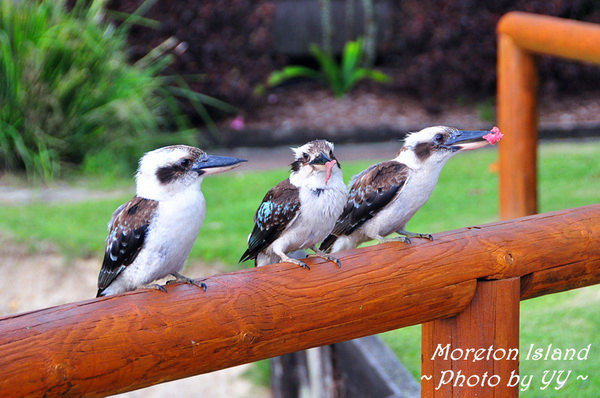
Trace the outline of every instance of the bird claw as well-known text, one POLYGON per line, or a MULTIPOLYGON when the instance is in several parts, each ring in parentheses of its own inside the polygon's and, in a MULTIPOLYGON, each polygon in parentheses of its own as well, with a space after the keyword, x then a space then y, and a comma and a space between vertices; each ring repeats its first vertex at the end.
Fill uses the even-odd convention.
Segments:
POLYGON ((395 242, 402 242, 406 244, 411 244, 411 239, 405 236, 399 236, 397 237, 388 238, 380 237, 375 239, 380 243, 395 242))
POLYGON ((319 251, 312 255, 313 256, 319 257, 324 259, 328 261, 334 262, 337 266, 339 268, 343 267, 342 266, 341 261, 337 258, 334 256, 319 251))
POLYGON ((207 289, 207 285, 203 282, 199 282, 199 283, 192 279, 178 273, 172 273, 171 275, 175 277, 177 279, 170 280, 166 282, 167 285, 180 282, 186 283, 200 288, 204 291, 208 290, 207 289))
POLYGON ((162 285, 156 284, 150 284, 145 286, 147 288, 156 290, 160 291, 164 293, 167 293, 167 289, 162 285))
POLYGON ((284 259, 283 262, 286 262, 294 264, 299 266, 308 270, 310 270, 310 266, 304 262, 303 261, 291 258, 286 258, 288 259, 284 259))
POLYGON ((341 261, 337 258, 336 257, 333 261, 335 262, 338 268, 341 268, 342 266, 341 261))
POLYGON ((429 234, 417 233, 410 232, 402 230, 398 230, 397 233, 406 237, 409 241, 405 243, 410 243, 410 241, 409 237, 427 239, 431 241, 435 240, 434 239, 433 235, 429 234))

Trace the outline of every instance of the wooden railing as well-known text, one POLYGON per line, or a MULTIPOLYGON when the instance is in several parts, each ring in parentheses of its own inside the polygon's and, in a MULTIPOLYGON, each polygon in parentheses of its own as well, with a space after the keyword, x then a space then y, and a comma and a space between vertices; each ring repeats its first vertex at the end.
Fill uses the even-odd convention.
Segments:
MULTIPOLYGON (((437 344, 451 340, 455 346, 480 344, 518 347, 518 300, 600 282, 600 205, 584 207, 461 229, 436 235, 434 242, 415 240, 413 244, 389 243, 341 253, 342 269, 320 259, 309 259, 310 271, 284 263, 214 276, 206 279, 207 292, 190 285, 169 285, 167 294, 152 290, 144 290, 50 308, 0 319, 0 394, 4 396, 59 395, 80 396, 99 396, 126 391, 309 348, 338 342, 425 322, 423 346, 425 355, 437 344), (469 325, 467 319, 485 321, 485 327, 469 325), (477 311, 481 305, 487 309, 482 314, 477 311)), ((433 381, 423 383, 423 396, 431 396, 448 392, 433 389, 433 381)), ((423 369, 433 375, 439 365, 424 356, 423 369)), ((495 373, 508 371, 518 366, 510 363, 494 369, 495 373)))
POLYGON ((500 215, 503 220, 537 213, 537 144, 538 130, 537 98, 538 78, 536 63, 536 54, 543 54, 600 64, 600 25, 520 12, 511 12, 502 17, 498 25, 498 121, 501 131, 506 134, 500 145, 499 151, 500 175, 500 215))
MULTIPOLYGON (((433 376, 422 381, 423 397, 453 396, 517 397, 517 387, 454 387, 450 384, 436 390, 441 370, 448 369, 473 374, 493 373, 505 380, 518 369, 518 360, 472 361, 430 359, 438 344, 452 343, 452 348, 518 348, 519 300, 600 283, 600 204, 441 233, 433 243, 415 240, 413 244, 391 243, 343 252, 341 269, 320 259, 309 259, 311 271, 283 263, 206 278, 207 292, 189 285, 169 286, 167 294, 152 290, 141 290, 130 293, 59 306, 0 319, 0 393, 4 396, 105 396, 322 345, 326 345, 424 322, 422 344, 423 374, 433 376)), ((600 63, 600 29, 594 25, 511 12, 499 23, 499 123, 506 136, 500 145, 501 217, 509 218, 536 212, 536 149, 537 131, 536 98, 537 79, 532 53, 543 53, 600 63)))

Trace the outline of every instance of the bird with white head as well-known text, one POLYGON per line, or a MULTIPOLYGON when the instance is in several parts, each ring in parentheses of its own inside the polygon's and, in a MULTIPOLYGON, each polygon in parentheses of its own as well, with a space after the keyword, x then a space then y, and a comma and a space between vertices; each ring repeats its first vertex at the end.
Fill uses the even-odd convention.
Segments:
MULTIPOLYGON (((136 195, 128 202, 116 209, 109 224, 109 234, 106 241, 105 255, 98 279, 98 288, 97 297, 121 293, 146 285, 157 279, 170 275, 174 276, 176 281, 181 281, 197 285, 195 281, 179 274, 183 268, 205 217, 206 211, 205 200, 201 190, 201 184, 205 176, 228 171, 246 160, 229 157, 208 155, 199 148, 182 145, 175 145, 157 149, 147 153, 141 158, 136 176, 136 195)), ((164 287, 157 285, 148 286, 165 291, 164 287)), ((206 285, 200 282, 199 286, 205 289, 206 285)))
POLYGON ((277 185, 266 194, 254 217, 255 224, 248 240, 248 248, 242 256, 240 262, 255 258, 256 267, 282 261, 296 264, 308 269, 310 268, 305 262, 287 256, 291 252, 302 249, 313 249, 317 255, 340 264, 338 259, 322 252, 316 247, 330 232, 343 209, 347 193, 344 183, 340 164, 333 153, 334 145, 326 140, 315 140, 294 149, 294 160, 291 165, 290 177, 277 185))
POLYGON ((408 135, 396 158, 373 165, 357 175, 351 181, 347 203, 331 234, 325 239, 320 248, 325 251, 336 252, 355 247, 366 241, 375 240, 380 242, 399 241, 410 243, 410 237, 433 239, 432 235, 408 232, 404 228, 413 215, 426 203, 437 183, 440 173, 447 161, 458 153, 483 147, 489 143, 497 143, 503 136, 496 127, 490 131, 469 131, 436 125, 408 135), (396 231, 401 237, 385 238, 396 231))

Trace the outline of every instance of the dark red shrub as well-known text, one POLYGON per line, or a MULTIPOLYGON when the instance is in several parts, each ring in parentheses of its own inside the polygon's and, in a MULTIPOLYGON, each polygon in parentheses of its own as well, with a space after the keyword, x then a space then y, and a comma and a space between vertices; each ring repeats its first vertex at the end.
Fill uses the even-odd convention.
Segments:
MULTIPOLYGON (((496 25, 500 17, 507 12, 517 10, 600 23, 600 3, 596 0, 552 0, 538 1, 516 0, 483 1, 477 0, 444 1, 430 0, 403 0, 395 7, 395 18, 398 22, 386 46, 390 50, 383 55, 383 65, 396 69, 394 74, 396 87, 411 90, 433 104, 450 97, 479 96, 489 96, 495 94, 496 80, 496 25)), ((600 75, 597 65, 586 65, 543 57, 540 63, 541 79, 545 91, 572 91, 594 88, 600 88, 600 75)))
MULTIPOLYGON (((276 8, 272 2, 260 0, 177 0, 171 1, 159 0, 143 15, 160 22, 160 27, 156 29, 137 26, 132 29, 130 40, 133 46, 132 55, 135 59, 147 54, 150 49, 172 36, 187 44, 187 50, 176 58, 171 70, 182 75, 201 74, 200 79, 187 79, 194 90, 226 101, 235 105, 248 106, 253 97, 252 93, 256 85, 264 82, 269 73, 276 67, 275 58, 271 52, 271 42, 270 31, 276 8)), ((129 13, 135 11, 143 1, 140 0, 111 0, 108 4, 108 8, 129 13)))
MULTIPOLYGON (((394 85, 375 86, 377 90, 407 90, 419 95, 425 105, 433 109, 448 100, 490 97, 496 92, 496 25, 500 17, 507 12, 518 10, 600 23, 600 0, 496 0, 492 1, 470 0, 390 0, 393 21, 391 30, 385 33, 386 41, 380 45, 379 63, 394 79, 394 85)), ((134 27, 130 38, 134 59, 143 56, 153 47, 172 36, 187 43, 188 49, 183 55, 177 57, 171 71, 184 75, 202 74, 201 80, 188 79, 195 90, 224 100, 245 110, 262 100, 252 95, 256 85, 264 83, 269 74, 283 65, 284 58, 275 54, 272 34, 278 0, 253 0, 158 0, 145 15, 162 23, 158 29, 134 27)), ((597 65, 587 65, 543 56, 540 61, 542 88, 545 93, 558 93, 600 89, 600 73, 597 65)), ((143 0, 111 0, 108 7, 125 12, 133 12, 143 0)), ((306 12, 300 7, 298 13, 306 12)))

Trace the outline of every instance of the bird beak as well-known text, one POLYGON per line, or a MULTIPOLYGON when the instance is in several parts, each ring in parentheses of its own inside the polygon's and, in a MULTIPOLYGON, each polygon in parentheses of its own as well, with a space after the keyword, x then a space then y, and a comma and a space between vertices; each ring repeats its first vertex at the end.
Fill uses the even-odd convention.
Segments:
POLYGON ((227 171, 237 167, 240 163, 248 161, 247 160, 230 157, 211 155, 209 155, 201 159, 197 160, 192 169, 197 172, 201 175, 206 175, 215 174, 227 171))
POLYGON ((489 143, 483 137, 491 132, 487 131, 480 131, 460 130, 452 134, 449 139, 445 144, 445 146, 449 146, 452 151, 465 150, 472 150, 477 149, 484 146, 489 143))
POLYGON ((325 184, 327 184, 331 176, 331 173, 333 168, 337 163, 337 161, 331 159, 326 155, 322 153, 320 153, 317 157, 310 162, 310 164, 315 165, 325 165, 326 175, 325 180, 325 184))
POLYGON ((326 155, 322 153, 320 153, 317 157, 310 162, 310 164, 315 165, 325 165, 326 163, 331 161, 331 159, 326 155))

